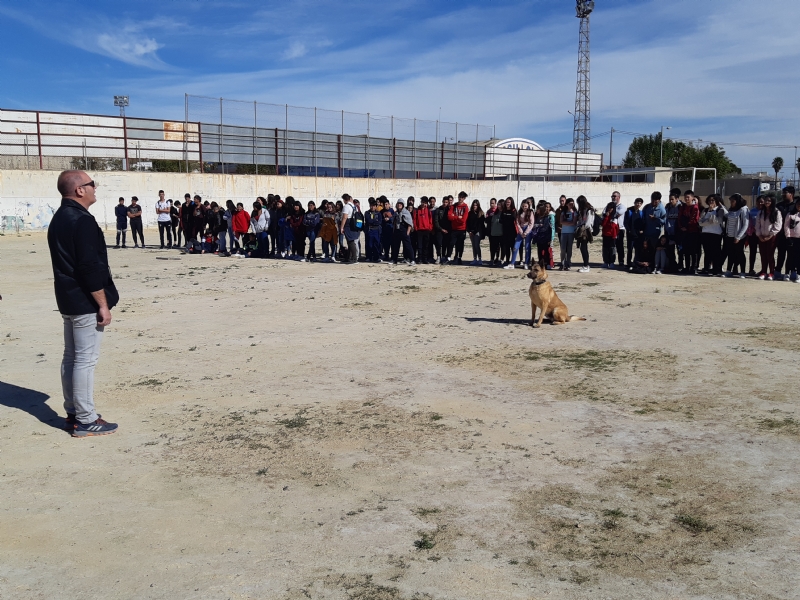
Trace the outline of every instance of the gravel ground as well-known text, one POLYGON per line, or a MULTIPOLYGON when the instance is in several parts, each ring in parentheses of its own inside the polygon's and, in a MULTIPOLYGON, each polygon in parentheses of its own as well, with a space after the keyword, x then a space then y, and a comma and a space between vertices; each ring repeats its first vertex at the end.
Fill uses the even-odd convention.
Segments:
POLYGON ((181 255, 159 250, 109 250, 121 300, 106 334, 95 383, 98 411, 121 427, 113 436, 76 441, 62 431, 59 369, 62 343, 45 235, 1 236, 0 378, 0 598, 243 598, 375 600, 521 598, 800 598, 800 422, 797 379, 800 326, 796 319, 800 287, 788 283, 640 275, 594 269, 589 274, 551 272, 551 281, 572 312, 588 321, 532 330, 525 272, 465 267, 312 264, 181 255))

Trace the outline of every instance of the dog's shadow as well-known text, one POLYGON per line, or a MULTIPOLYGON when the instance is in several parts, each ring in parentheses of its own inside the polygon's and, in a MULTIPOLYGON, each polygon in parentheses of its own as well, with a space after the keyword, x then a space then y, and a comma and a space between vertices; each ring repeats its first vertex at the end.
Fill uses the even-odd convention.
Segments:
POLYGON ((469 322, 486 322, 500 324, 519 325, 530 326, 530 319, 499 318, 479 317, 462 317, 469 322))

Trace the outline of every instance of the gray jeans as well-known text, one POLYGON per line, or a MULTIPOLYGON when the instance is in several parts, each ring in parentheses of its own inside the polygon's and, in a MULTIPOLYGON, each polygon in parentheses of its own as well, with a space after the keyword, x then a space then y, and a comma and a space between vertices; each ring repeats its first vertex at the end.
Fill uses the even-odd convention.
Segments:
POLYGON ((571 267, 571 262, 575 233, 562 233, 560 241, 561 251, 561 257, 562 267, 566 268, 571 267))
MULTIPOLYGON (((218 234, 218 250, 221 255, 227 252, 226 239, 227 231, 223 231, 218 234)), ((232 241, 231 244, 232 247, 232 241)))
POLYGON ((481 239, 480 234, 474 233, 470 233, 470 238, 472 245, 473 259, 479 262, 482 258, 481 253, 481 245, 480 247, 481 239))
POLYGON ((348 238, 347 242, 349 253, 349 262, 353 263, 357 262, 359 257, 359 253, 358 240, 349 240, 348 238))
POLYGON ((104 327, 98 325, 96 313, 80 315, 62 315, 64 326, 64 351, 61 369, 62 390, 64 397, 64 408, 68 414, 75 414, 78 421, 84 424, 91 423, 97 420, 93 397, 94 372, 99 356, 104 327))

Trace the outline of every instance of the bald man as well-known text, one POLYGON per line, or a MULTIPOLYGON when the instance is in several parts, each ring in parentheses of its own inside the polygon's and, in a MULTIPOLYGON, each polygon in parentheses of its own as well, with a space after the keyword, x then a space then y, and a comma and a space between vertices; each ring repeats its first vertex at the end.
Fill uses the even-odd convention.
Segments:
POLYGON ((95 219, 87 209, 96 202, 96 184, 87 173, 80 171, 64 171, 58 178, 57 187, 62 197, 61 205, 52 218, 48 231, 48 241, 53 269, 56 301, 63 320, 64 341, 65 345, 61 369, 62 388, 67 415, 66 428, 73 437, 80 438, 110 434, 117 430, 117 424, 106 422, 96 413, 93 396, 94 371, 98 360, 104 328, 110 324, 112 319, 110 310, 117 304, 119 297, 110 272, 104 236, 95 219))

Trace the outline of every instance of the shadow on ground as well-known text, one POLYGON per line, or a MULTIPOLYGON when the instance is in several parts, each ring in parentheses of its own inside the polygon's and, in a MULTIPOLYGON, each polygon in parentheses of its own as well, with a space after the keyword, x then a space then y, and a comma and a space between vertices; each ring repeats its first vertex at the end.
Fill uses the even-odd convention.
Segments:
POLYGON ((63 418, 45 403, 49 398, 48 394, 0 381, 0 404, 8 407, 13 408, 26 412, 40 421, 45 424, 58 429, 62 429, 63 418))
POLYGON ((487 322, 501 324, 519 325, 530 326, 530 319, 497 318, 479 317, 465 317, 463 318, 469 322, 487 322))

